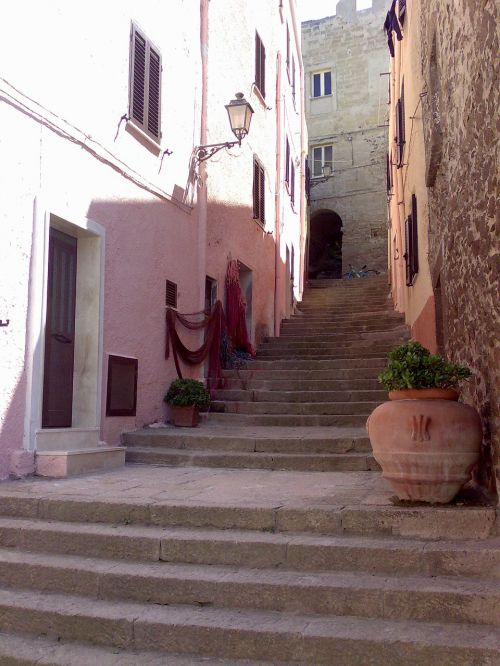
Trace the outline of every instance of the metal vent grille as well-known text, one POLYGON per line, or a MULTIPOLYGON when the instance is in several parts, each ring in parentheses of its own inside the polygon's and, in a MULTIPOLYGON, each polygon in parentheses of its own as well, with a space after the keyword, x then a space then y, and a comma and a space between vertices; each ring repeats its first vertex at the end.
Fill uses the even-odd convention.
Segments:
POLYGON ((177 284, 166 279, 166 306, 168 307, 177 308, 177 284))

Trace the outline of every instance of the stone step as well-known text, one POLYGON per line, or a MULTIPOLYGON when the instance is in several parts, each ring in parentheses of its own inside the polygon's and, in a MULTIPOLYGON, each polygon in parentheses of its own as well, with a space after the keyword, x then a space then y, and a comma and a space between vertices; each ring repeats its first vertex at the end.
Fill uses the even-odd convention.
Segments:
POLYGON ((266 379, 256 376, 251 379, 233 379, 229 378, 224 381, 227 390, 294 391, 345 391, 349 390, 360 391, 377 391, 381 389, 381 383, 376 379, 299 379, 293 380, 292 378, 272 379, 266 379))
POLYGON ((149 666, 262 666, 288 666, 282 662, 273 663, 260 661, 209 658, 197 655, 183 655, 161 652, 155 652, 140 650, 126 650, 115 647, 96 646, 79 642, 56 639, 50 639, 43 635, 34 637, 26 634, 0 632, 0 663, 7 666, 68 666, 149 666))
MULTIPOLYGON (((312 346, 308 349, 291 351, 285 347, 281 349, 267 349, 259 350, 256 359, 257 362, 265 360, 282 360, 289 359, 291 363, 305 359, 318 360, 339 360, 360 359, 361 354, 359 350, 353 348, 351 351, 331 349, 333 350, 314 349, 312 346)), ((391 346, 377 346, 375 347, 363 349, 362 353, 363 359, 376 358, 387 355, 392 348, 391 346)))
POLYGON ((345 324, 334 324, 325 322, 321 325, 308 325, 300 323, 293 323, 282 324, 280 335, 283 338, 308 336, 314 338, 318 336, 335 336, 340 335, 350 337, 355 334, 374 334, 377 332, 392 332, 401 331, 402 335, 407 329, 399 322, 384 325, 375 323, 358 325, 353 324, 349 325, 345 324))
POLYGON ((284 402, 288 403, 335 402, 382 402, 388 399, 387 392, 381 388, 377 390, 323 391, 305 390, 297 391, 275 390, 237 390, 225 389, 216 391, 216 400, 225 402, 227 401, 250 402, 284 402))
POLYGON ((377 332, 376 334, 358 333, 355 340, 353 334, 343 339, 337 336, 321 335, 312 336, 310 335, 304 336, 300 335, 288 336, 284 335, 277 338, 270 339, 265 342, 259 347, 258 354, 260 355, 263 350, 272 349, 274 350, 279 349, 287 350, 291 353, 295 350, 311 349, 312 345, 315 349, 333 350, 331 351, 355 349, 362 353, 365 348, 370 349, 375 346, 379 346, 385 348, 391 348, 396 345, 402 343, 405 337, 401 333, 383 332, 377 332))
POLYGON ((260 402, 230 401, 212 400, 210 407, 211 413, 218 412, 245 414, 254 414, 309 415, 355 415, 359 414, 368 415, 381 403, 380 401, 338 402, 302 402, 298 403, 276 402, 260 402))
MULTIPOLYGON (((374 357, 350 357, 343 359, 318 360, 312 359, 307 360, 285 359, 276 360, 268 359, 256 359, 248 361, 243 368, 235 370, 238 372, 261 370, 273 371, 278 370, 304 370, 308 371, 319 370, 333 370, 340 369, 344 370, 357 369, 375 369, 375 371, 379 371, 387 365, 387 359, 385 355, 374 357)), ((225 376, 225 370, 222 375, 225 376)))
POLYGON ((318 324, 319 322, 352 324, 377 323, 393 323, 402 321, 402 315, 393 311, 368 311, 352 312, 349 307, 344 311, 332 311, 327 313, 323 311, 315 314, 311 313, 306 314, 300 311, 293 315, 288 321, 292 323, 318 324))
POLYGON ((200 654, 226 658, 243 658, 314 663, 332 663, 332 657, 346 666, 359 666, 368 652, 375 663, 394 664, 452 663, 456 666, 463 666, 486 659, 495 660, 500 657, 500 632, 492 626, 451 624, 335 616, 327 617, 242 609, 238 610, 208 607, 164 606, 121 601, 103 601, 75 595, 46 594, 39 592, 20 591, 0 590, 0 627, 5 631, 27 631, 33 634, 45 632, 50 617, 50 636, 66 640, 89 641, 101 645, 130 649, 200 654))
POLYGON ((324 427, 332 426, 337 427, 365 427, 368 414, 350 414, 344 415, 338 414, 322 415, 272 414, 254 414, 222 412, 211 412, 202 417, 208 423, 215 424, 257 426, 278 426, 315 427, 319 426, 324 427))
POLYGON ((212 468, 257 469, 322 472, 347 471, 363 471, 380 470, 379 466, 371 454, 357 452, 349 453, 322 454, 262 452, 253 452, 201 450, 184 450, 161 447, 140 447, 134 446, 127 449, 126 462, 154 465, 206 467, 212 468))
MULTIPOLYGON (((276 344, 279 340, 282 343, 311 342, 326 343, 347 342, 351 342, 353 337, 353 333, 331 332, 330 334, 323 329, 313 334, 311 333, 282 332, 278 338, 267 338, 263 344, 276 344)), ((398 327, 390 330, 356 331, 356 335, 362 340, 381 340, 379 339, 400 341, 408 336, 407 329, 402 327, 398 327)))
POLYGON ((321 369, 321 365, 315 361, 311 363, 315 369, 311 369, 307 363, 305 368, 301 363, 297 368, 289 369, 281 362, 281 367, 267 370, 271 362, 259 364, 259 367, 255 362, 249 363, 246 368, 222 370, 222 377, 228 380, 255 381, 279 381, 286 380, 309 381, 340 381, 344 382, 359 381, 376 381, 379 387, 377 377, 385 363, 370 367, 348 368, 335 367, 331 368, 329 362, 325 369, 321 369))
POLYGON ((239 568, 223 565, 178 564, 165 562, 145 563, 90 559, 85 557, 0 550, 0 569, 3 587, 22 589, 30 588, 44 593, 77 594, 89 598, 129 601, 165 605, 189 605, 241 609, 249 609, 329 616, 350 616, 404 620, 462 622, 500 626, 500 581, 449 577, 387 576, 345 571, 307 573, 292 570, 239 568))
MULTIPOLYGON (((420 517, 420 527, 431 535, 436 533, 435 522, 440 522, 454 539, 430 540, 413 535, 405 538, 369 532, 362 536, 355 536, 339 527, 339 534, 328 535, 311 533, 258 531, 259 527, 249 530, 230 528, 223 522, 219 528, 133 525, 122 522, 95 523, 34 520, 15 518, 0 518, 0 547, 9 549, 19 557, 20 549, 24 551, 127 561, 166 562, 239 566, 266 569, 277 568, 304 572, 327 571, 348 571, 375 575, 467 577, 500 581, 500 538, 474 539, 480 535, 472 521, 481 519, 484 536, 484 514, 461 515, 461 521, 473 539, 463 539, 454 529, 453 516, 430 510, 430 515, 415 511, 397 516, 386 509, 379 524, 385 530, 415 532, 420 517)), ((285 527, 294 519, 298 525, 298 514, 283 516, 283 509, 275 509, 278 527, 282 516, 285 527)), ((337 521, 337 516, 332 512, 333 524, 337 521)))
POLYGON ((241 451, 263 453, 326 453, 371 452, 371 445, 364 428, 316 428, 312 429, 306 428, 278 427, 271 429, 263 427, 243 428, 205 427, 201 425, 196 428, 150 428, 123 434, 124 444, 128 447, 162 447, 191 450, 241 451))

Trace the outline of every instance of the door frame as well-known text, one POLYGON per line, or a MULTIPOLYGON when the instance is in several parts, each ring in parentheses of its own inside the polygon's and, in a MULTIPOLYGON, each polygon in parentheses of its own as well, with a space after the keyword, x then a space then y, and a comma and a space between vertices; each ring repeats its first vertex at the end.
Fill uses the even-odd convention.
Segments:
MULTIPOLYGON (((37 432, 41 431, 42 417, 44 361, 47 299, 49 244, 49 231, 52 226, 79 239, 86 239, 89 247, 88 254, 97 270, 93 287, 97 286, 95 315, 98 320, 93 322, 97 331, 96 344, 96 360, 90 383, 87 377, 87 388, 80 389, 87 392, 88 406, 87 413, 83 419, 88 422, 67 430, 102 429, 102 391, 103 345, 104 285, 105 229, 101 225, 64 206, 51 205, 38 195, 34 201, 33 224, 28 297, 26 348, 26 400, 23 442, 23 448, 28 451, 36 450, 37 432)), ((43 429, 47 432, 55 429, 43 429)))

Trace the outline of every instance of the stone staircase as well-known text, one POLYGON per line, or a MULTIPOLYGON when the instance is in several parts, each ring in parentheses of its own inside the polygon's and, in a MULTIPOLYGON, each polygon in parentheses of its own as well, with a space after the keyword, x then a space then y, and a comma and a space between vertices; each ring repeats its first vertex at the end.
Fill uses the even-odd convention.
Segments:
POLYGON ((367 349, 385 334, 387 347, 406 336, 400 319, 388 310, 382 278, 327 286, 320 283, 306 295, 301 312, 283 326, 283 339, 264 344, 271 357, 258 356, 249 369, 227 372, 228 386, 219 396, 220 409, 197 429, 144 430, 127 436, 129 459, 144 463, 84 478, 14 482, 0 485, 0 664, 20 664, 122 666, 253 665, 418 666, 495 666, 500 663, 500 548, 494 507, 461 507, 395 506, 380 474, 369 470, 373 464, 362 420, 382 398, 374 379, 382 361, 355 351, 356 339, 368 332, 367 349), (351 347, 298 347, 292 338, 326 335, 338 314, 325 315, 332 303, 361 309, 354 315, 344 315, 351 347), (300 414, 312 421, 294 425, 292 405, 326 405, 318 412, 300 414), (290 410, 259 414, 247 410, 252 404, 288 406, 290 410), (301 356, 311 348, 325 354, 324 361, 301 356), (330 405, 363 405, 338 415, 330 405), (346 420, 332 425, 314 419, 341 417, 346 420), (306 403, 290 398, 303 391, 306 403), (270 425, 262 424, 261 417, 277 419, 270 425), (324 323, 314 326, 312 312, 324 323))

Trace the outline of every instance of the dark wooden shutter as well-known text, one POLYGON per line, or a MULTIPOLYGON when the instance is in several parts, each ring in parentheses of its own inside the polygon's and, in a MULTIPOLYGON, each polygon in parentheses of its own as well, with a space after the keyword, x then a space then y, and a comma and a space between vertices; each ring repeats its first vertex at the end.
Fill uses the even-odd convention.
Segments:
POLYGON ((401 96, 396 105, 396 122, 397 144, 397 166, 400 167, 403 165, 404 157, 405 133, 404 101, 404 81, 401 90, 401 96))
POLYGON ((150 46, 149 49, 148 96, 148 130, 155 138, 160 139, 161 97, 161 56, 155 49, 150 46))
POLYGON ((418 231, 417 208, 417 202, 416 195, 412 193, 412 200, 411 204, 412 210, 411 214, 412 222, 412 249, 411 260, 412 276, 412 280, 419 270, 418 247, 418 231))
POLYGON ((398 15, 400 24, 403 26, 405 19, 407 7, 406 6, 406 0, 399 0, 399 11, 398 15))
POLYGON ((305 190, 307 201, 310 202, 311 188, 311 171, 309 165, 309 161, 310 160, 306 159, 305 164, 305 190))
POLYGON ((285 168, 285 181, 289 186, 290 182, 290 147, 288 138, 286 138, 285 163, 286 161, 285 168))
POLYGON ((293 163, 291 165, 291 176, 290 191, 292 205, 294 203, 295 187, 295 167, 293 163))
POLYGON ((259 166, 258 162, 254 157, 253 170, 253 219, 259 219, 259 166))
POLYGON ((166 280, 166 306, 174 308, 177 308, 177 284, 171 281, 166 280))
POLYGON ((386 154, 386 176, 387 192, 389 193, 391 192, 393 183, 392 182, 392 170, 391 155, 388 151, 386 154))
POLYGON ((131 55, 131 95, 129 112, 131 117, 141 125, 144 124, 146 100, 146 55, 147 45, 146 40, 137 30, 133 25, 131 38, 132 42, 131 55))
POLYGON ((412 230, 411 215, 406 218, 405 223, 405 251, 404 256, 406 268, 406 285, 411 287, 412 283, 411 258, 412 252, 412 230))
POLYGON ((290 33, 288 23, 286 25, 286 37, 287 41, 286 46, 286 65, 289 78, 290 76, 290 33))
POLYGON ((294 58, 292 56, 292 97, 294 102, 295 102, 296 92, 296 67, 294 58))
POLYGON ((265 175, 263 167, 259 165, 259 218, 262 223, 266 222, 265 221, 265 175))
POLYGON ((264 98, 265 96, 265 49, 261 39, 256 31, 255 48, 255 83, 257 87, 261 93, 264 98))

